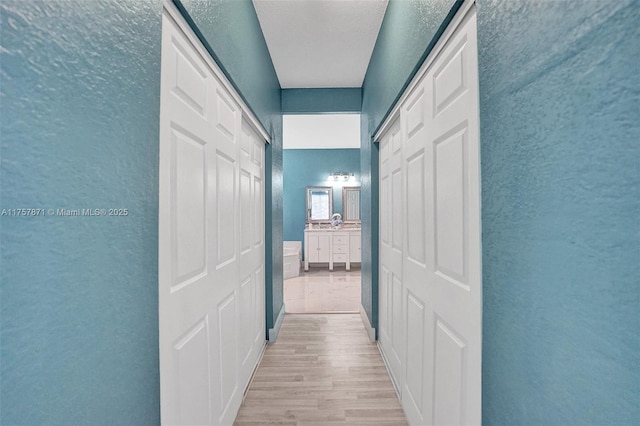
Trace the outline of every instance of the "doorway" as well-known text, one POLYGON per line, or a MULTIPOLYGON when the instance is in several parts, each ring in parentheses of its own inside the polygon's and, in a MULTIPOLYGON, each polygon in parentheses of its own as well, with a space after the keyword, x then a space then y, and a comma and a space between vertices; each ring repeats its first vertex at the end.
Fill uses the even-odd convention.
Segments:
POLYGON ((360 252, 361 246, 359 209, 360 165, 360 114, 315 114, 311 115, 284 115, 283 120, 283 185, 284 189, 283 212, 284 268, 284 303, 286 313, 356 313, 360 311, 361 299, 360 252))

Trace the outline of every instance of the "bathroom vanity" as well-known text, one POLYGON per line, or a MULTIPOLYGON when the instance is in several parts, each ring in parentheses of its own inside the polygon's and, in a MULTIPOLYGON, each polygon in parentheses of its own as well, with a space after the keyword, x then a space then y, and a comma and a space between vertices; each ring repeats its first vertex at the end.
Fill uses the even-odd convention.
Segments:
POLYGON ((351 263, 361 263, 360 194, 360 186, 343 187, 342 201, 345 220, 332 221, 332 219, 341 215, 333 213, 333 188, 329 186, 321 186, 317 187, 307 187, 306 203, 307 217, 307 223, 304 233, 304 270, 308 272, 310 263, 328 263, 331 272, 335 263, 344 263, 348 272, 351 267, 351 263))
POLYGON ((361 232, 360 228, 345 228, 336 229, 330 228, 311 228, 305 229, 304 235, 305 253, 304 267, 307 272, 311 263, 328 263, 330 271, 333 271, 334 263, 344 263, 348 272, 351 267, 351 263, 361 263, 361 232))

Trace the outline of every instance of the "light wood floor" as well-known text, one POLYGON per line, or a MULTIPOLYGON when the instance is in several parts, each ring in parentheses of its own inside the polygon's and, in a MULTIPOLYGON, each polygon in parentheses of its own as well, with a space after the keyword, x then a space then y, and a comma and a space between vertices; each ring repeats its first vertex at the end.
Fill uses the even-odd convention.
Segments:
POLYGON ((359 314, 286 314, 277 342, 268 346, 234 424, 238 426, 259 425, 388 425, 399 426, 407 424, 404 414, 375 343, 369 342, 359 314))

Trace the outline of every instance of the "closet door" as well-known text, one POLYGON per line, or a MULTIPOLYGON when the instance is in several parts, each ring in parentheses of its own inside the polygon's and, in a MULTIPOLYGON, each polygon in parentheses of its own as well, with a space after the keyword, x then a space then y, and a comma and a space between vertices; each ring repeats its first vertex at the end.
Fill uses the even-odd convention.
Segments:
POLYGON ((241 328, 240 337, 240 355, 237 359, 240 363, 240 383, 247 383, 263 349, 265 337, 264 290, 265 273, 264 214, 264 143, 247 121, 243 119, 240 135, 240 216, 239 232, 240 260, 240 319, 239 324, 241 328))
POLYGON ((480 200, 477 60, 475 11, 473 7, 432 63, 423 79, 408 98, 401 111, 404 127, 404 167, 406 171, 406 255, 403 262, 407 336, 405 389, 402 394, 402 401, 410 421, 415 424, 479 424, 481 420, 481 305, 480 200))
POLYGON ((212 70, 210 59, 181 28, 166 9, 163 16, 160 139, 159 226, 159 332, 162 423, 167 424, 232 424, 241 403, 242 395, 265 342, 264 313, 264 144, 248 124, 242 124, 242 109, 212 70))
POLYGON ((428 411, 432 424, 481 424, 481 336, 482 330, 481 271, 480 182, 478 78, 475 7, 472 7, 458 29, 454 33, 436 59, 426 76, 425 89, 434 91, 426 115, 426 149, 430 154, 429 170, 426 175, 428 228, 426 233, 429 259, 426 278, 426 292, 432 304, 427 312, 426 335, 428 348, 425 365, 430 390, 423 406, 429 408, 427 401, 433 401, 433 409, 428 411))
POLYGON ((212 130, 216 114, 215 85, 204 61, 191 47, 188 40, 168 17, 164 15, 163 23, 160 138, 159 227, 159 308, 161 391, 161 411, 163 424, 213 424, 212 415, 220 408, 214 405, 218 377, 212 360, 220 348, 217 335, 217 306, 220 290, 216 285, 216 260, 211 242, 217 230, 214 199, 216 164, 216 144, 212 130))
POLYGON ((400 388, 401 400, 410 423, 417 425, 481 424, 481 273, 478 90, 475 6, 471 5, 454 21, 455 29, 418 79, 399 107, 400 120, 390 125, 380 142, 380 344, 394 379, 400 388), (398 135, 401 142, 393 145, 398 135))
POLYGON ((241 117, 242 113, 229 94, 219 83, 215 82, 213 90, 214 113, 211 133, 215 148, 211 159, 213 168, 208 177, 212 187, 209 202, 210 209, 208 213, 212 221, 207 241, 212 255, 212 263, 214 268, 213 297, 209 302, 213 310, 214 333, 212 337, 214 382, 212 387, 214 400, 214 424, 229 422, 234 419, 241 402, 243 389, 240 385, 238 363, 240 352, 239 344, 243 333, 239 320, 240 314, 239 286, 240 280, 240 257, 239 242, 240 220, 239 161, 238 157, 241 117))
POLYGON ((402 271, 403 247, 403 181, 402 158, 402 142, 400 128, 400 120, 397 120, 380 143, 380 225, 379 234, 380 238, 379 305, 379 340, 383 353, 392 373, 392 378, 398 390, 402 390, 403 373, 405 346, 405 322, 403 316, 403 295, 404 291, 402 271))
POLYGON ((431 348, 431 318, 434 302, 430 293, 429 275, 433 269, 432 227, 428 223, 433 221, 431 206, 427 202, 427 198, 431 191, 431 181, 433 152, 427 146, 428 133, 432 130, 427 127, 427 117, 431 92, 423 80, 417 86, 401 108, 403 151, 402 163, 405 174, 403 185, 406 202, 403 206, 402 217, 405 239, 402 267, 403 281, 405 288, 403 295, 404 316, 406 331, 406 353, 404 369, 404 387, 402 393, 402 401, 409 419, 416 424, 426 424, 430 421, 424 417, 431 411, 430 405, 432 388, 428 384, 433 382, 433 369, 429 367, 429 352, 431 348))

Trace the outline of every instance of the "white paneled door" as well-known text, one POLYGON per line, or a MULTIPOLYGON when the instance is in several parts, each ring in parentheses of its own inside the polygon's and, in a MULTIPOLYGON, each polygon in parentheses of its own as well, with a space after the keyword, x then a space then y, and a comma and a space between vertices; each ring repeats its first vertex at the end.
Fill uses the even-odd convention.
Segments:
POLYGON ((397 119, 380 143, 380 236, 379 311, 379 341, 396 386, 398 390, 402 389, 404 376, 402 372, 404 361, 405 323, 403 317, 403 290, 402 279, 403 233, 402 226, 403 216, 402 169, 402 143, 400 129, 400 120, 397 119))
POLYGON ((265 345, 264 307, 264 142, 243 117, 241 108, 213 71, 208 60, 166 10, 163 16, 160 139, 159 225, 159 300, 161 399, 161 414, 163 424, 208 425, 231 424, 241 403, 242 393, 265 345))
POLYGON ((478 89, 475 7, 471 6, 455 23, 455 28, 402 101, 399 110, 401 157, 399 190, 393 183, 393 143, 398 132, 398 124, 392 124, 380 140, 380 344, 400 391, 403 406, 411 425, 481 424, 481 275, 478 89), (402 327, 395 327, 395 321, 401 321, 402 327), (400 208, 400 217, 392 212, 400 208), (402 253, 398 267, 397 253, 402 253), (401 234, 395 241, 396 231, 401 234))
POLYGON ((240 284, 240 327, 242 331, 240 339, 240 355, 239 360, 240 383, 248 383, 265 343, 265 300, 264 287, 265 283, 264 204, 264 141, 253 130, 247 121, 243 119, 240 135, 240 210, 239 214, 240 284))

